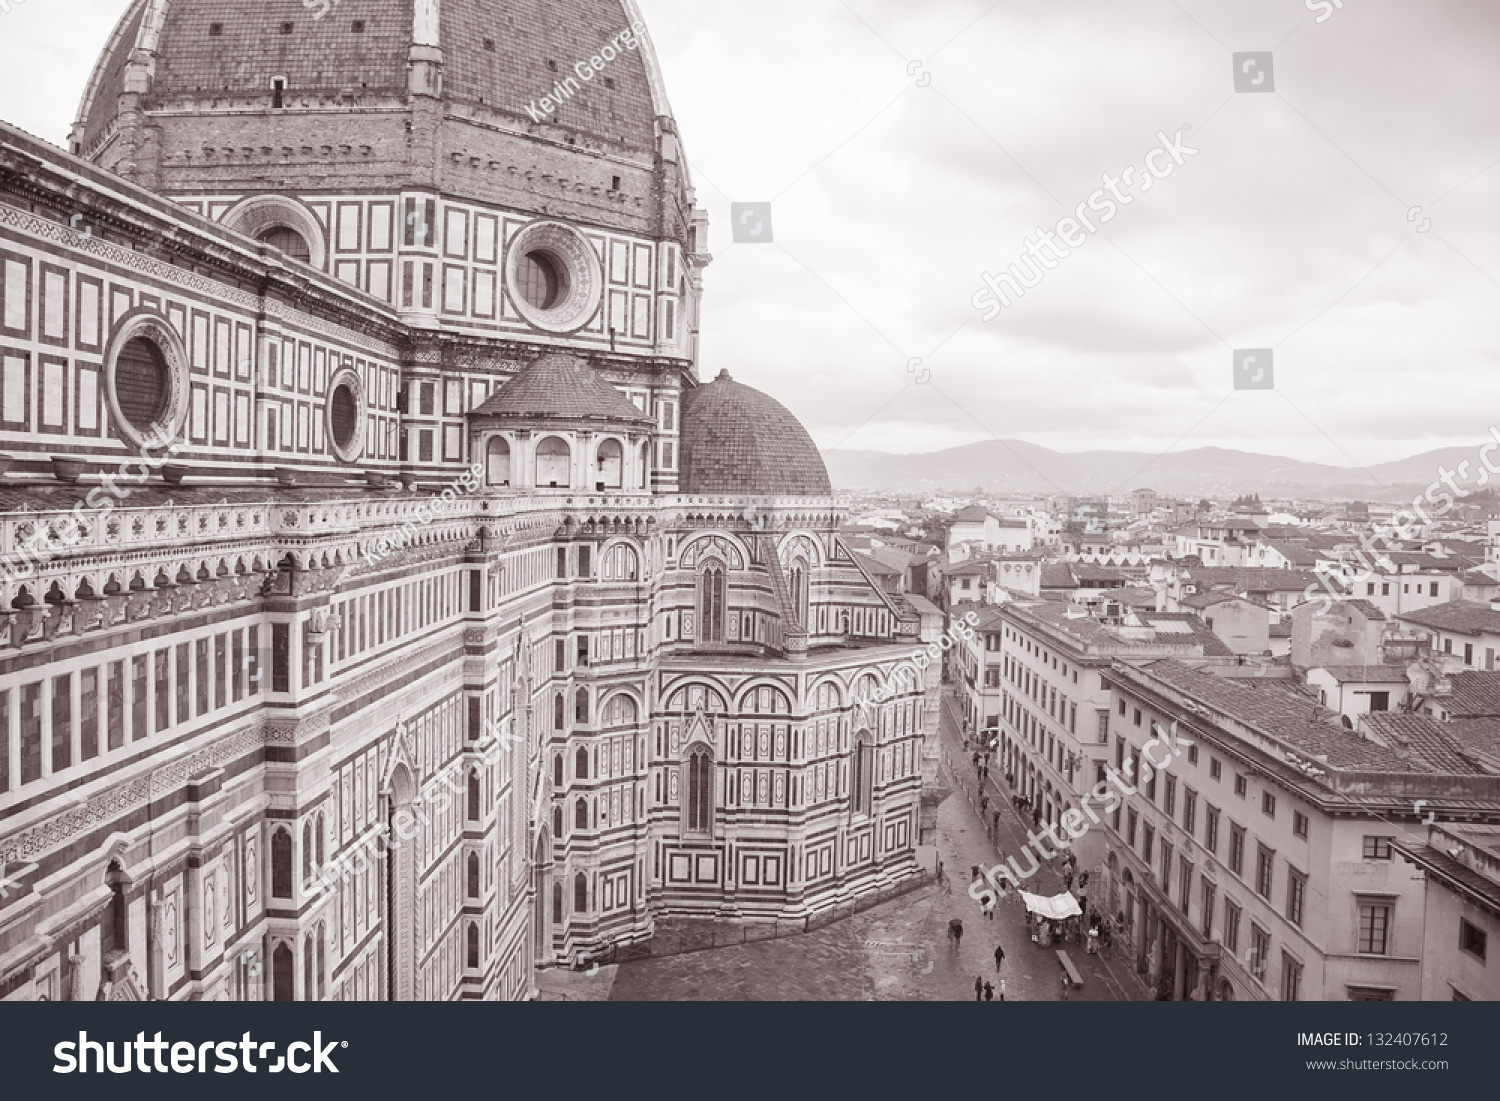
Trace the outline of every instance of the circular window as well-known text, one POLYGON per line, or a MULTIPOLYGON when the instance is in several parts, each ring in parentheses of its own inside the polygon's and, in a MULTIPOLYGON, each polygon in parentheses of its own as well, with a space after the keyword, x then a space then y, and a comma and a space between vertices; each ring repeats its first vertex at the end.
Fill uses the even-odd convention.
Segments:
POLYGON ((365 416, 363 388, 357 373, 348 367, 337 371, 330 383, 326 411, 326 424, 330 448, 336 457, 344 462, 353 462, 362 455, 364 436, 361 426, 365 416))
POLYGON ((590 242, 574 229, 556 222, 537 222, 525 227, 510 243, 506 263, 506 285, 516 308, 529 323, 541 330, 553 333, 573 332, 587 324, 598 312, 602 298, 603 277, 599 259, 590 242))
POLYGON ((257 240, 278 249, 291 259, 306 263, 311 262, 311 251, 307 242, 300 233, 287 226, 277 225, 263 231, 257 235, 257 240))
POLYGON ((187 353, 178 335, 155 310, 138 308, 123 315, 113 328, 105 354, 105 396, 115 434, 137 448, 157 448, 165 445, 181 432, 188 413, 189 398, 187 353))
POLYGON ((125 343, 118 356, 115 377, 115 392, 122 416, 129 425, 142 435, 149 435, 159 427, 166 413, 170 388, 170 374, 165 358, 155 344, 143 337, 135 337, 125 343))
POLYGON ((518 289, 523 299, 530 305, 539 310, 554 310, 567 294, 567 281, 565 272, 548 252, 535 250, 523 256, 518 271, 518 289))
POLYGON ((346 449, 352 445, 357 425, 357 404, 349 388, 345 385, 340 385, 334 390, 331 401, 330 422, 331 433, 337 446, 346 449))

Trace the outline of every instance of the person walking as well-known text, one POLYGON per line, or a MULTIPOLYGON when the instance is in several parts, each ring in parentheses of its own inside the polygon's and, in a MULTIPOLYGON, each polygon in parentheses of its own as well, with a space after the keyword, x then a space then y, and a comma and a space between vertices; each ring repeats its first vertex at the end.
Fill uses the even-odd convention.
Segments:
POLYGON ((993 892, 988 890, 984 893, 981 903, 981 908, 983 916, 989 920, 993 920, 996 901, 996 897, 993 892))
POLYGON ((1005 958, 1005 954, 1003 946, 997 945, 994 952, 995 968, 997 974, 999 973, 1005 958))
POLYGON ((974 986, 976 995, 976 1001, 983 1001, 983 992, 984 982, 981 976, 976 978, 974 986))
POLYGON ((1006 1001, 1006 982, 1003 976, 999 979, 999 1000, 1002 1002, 1006 1001))
POLYGON ((955 952, 960 949, 963 932, 963 927, 960 919, 954 917, 949 924, 949 931, 955 952))
POLYGON ((1060 1000, 1065 1001, 1069 1000, 1071 989, 1071 982, 1066 970, 1062 970, 1060 975, 1061 993, 1060 1000))
POLYGON ((986 981, 983 988, 984 992, 984 1000, 987 1002, 994 1000, 994 987, 992 983, 988 981, 986 981))

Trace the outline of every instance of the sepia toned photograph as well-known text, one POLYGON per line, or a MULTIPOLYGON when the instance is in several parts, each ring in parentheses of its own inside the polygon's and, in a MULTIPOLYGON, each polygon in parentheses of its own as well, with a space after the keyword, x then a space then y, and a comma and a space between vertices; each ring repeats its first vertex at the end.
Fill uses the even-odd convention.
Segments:
MULTIPOLYGON (((140 1006, 80 1027, 43 1002, 438 1002, 631 1003, 1074 1002, 1047 1029, 1125 1002, 1499 1002, 1500 934, 1500 500, 1500 8, 1488 0, 759 0, 0 0, 0 1001, 50 1023, 36 1058, 50 1074, 318 1072, 371 1060, 330 1023, 259 1045, 228 1023, 198 1046, 140 1006)), ((1441 1071, 1480 1050, 1387 1008, 1281 1027, 1271 1042, 1306 1087, 1322 1069, 1441 1071)))

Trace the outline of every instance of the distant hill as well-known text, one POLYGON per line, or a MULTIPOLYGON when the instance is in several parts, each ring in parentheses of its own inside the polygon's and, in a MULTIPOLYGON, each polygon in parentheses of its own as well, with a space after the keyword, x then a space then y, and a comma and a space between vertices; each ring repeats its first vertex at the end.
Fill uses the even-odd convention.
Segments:
POLYGON ((981 442, 927 454, 899 455, 873 451, 826 451, 824 457, 834 487, 900 491, 970 491, 978 487, 995 493, 1076 494, 1120 494, 1148 486, 1164 496, 1217 498, 1255 492, 1264 497, 1358 498, 1379 501, 1409 500, 1436 480, 1440 463, 1453 470, 1465 458, 1471 463, 1470 478, 1476 478, 1476 449, 1448 448, 1367 468, 1345 468, 1256 453, 1209 447, 1158 455, 1147 452, 1107 451, 1064 453, 1019 440, 981 442))

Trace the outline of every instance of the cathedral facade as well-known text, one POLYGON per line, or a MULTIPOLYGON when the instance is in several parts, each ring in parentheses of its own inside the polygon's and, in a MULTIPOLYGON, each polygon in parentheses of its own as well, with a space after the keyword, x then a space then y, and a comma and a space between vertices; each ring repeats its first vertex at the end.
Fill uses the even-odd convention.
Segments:
POLYGON ((569 0, 565 19, 539 0, 386 0, 359 8, 240 0, 137 0, 110 33, 64 151, 0 123, 0 878, 0 999, 510 999, 534 996, 536 972, 648 939, 662 916, 794 921, 914 876, 935 763, 936 684, 889 686, 892 671, 941 626, 871 578, 838 537, 840 517, 818 449, 783 405, 727 375, 701 379, 696 361, 707 232, 658 67, 633 0, 569 0))

